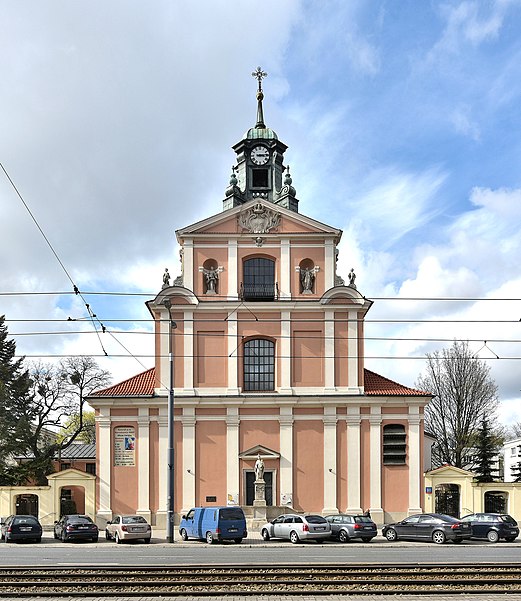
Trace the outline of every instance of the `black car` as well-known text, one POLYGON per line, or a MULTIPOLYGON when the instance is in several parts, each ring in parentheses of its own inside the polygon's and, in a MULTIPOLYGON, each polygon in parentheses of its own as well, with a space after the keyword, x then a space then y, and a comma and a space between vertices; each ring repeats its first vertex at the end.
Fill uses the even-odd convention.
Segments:
POLYGON ((472 538, 481 539, 487 539, 490 543, 495 543, 504 538, 508 543, 515 540, 519 534, 519 529, 516 520, 508 514, 490 513, 475 513, 463 517, 462 521, 470 524, 471 528, 472 538))
POLYGON ((1 524, 1 537, 6 543, 8 542, 24 540, 31 540, 40 544, 42 537, 42 527, 37 518, 31 515, 11 515, 1 524))
POLYGON ((471 531, 470 524, 448 515, 433 513, 429 514, 418 514, 410 516, 402 521, 383 526, 382 533, 388 541, 395 541, 399 539, 420 540, 430 540, 438 544, 442 544, 449 540, 457 544, 463 540, 471 538, 471 531))
POLYGON ((331 537, 345 543, 352 539, 360 539, 365 542, 371 541, 377 534, 377 527, 370 517, 363 515, 356 515, 337 514, 326 516, 326 520, 331 524, 331 537))
POLYGON ((61 539, 63 543, 72 540, 90 540, 97 543, 99 535, 99 531, 97 526, 88 515, 68 515, 64 516, 54 524, 54 539, 61 539))

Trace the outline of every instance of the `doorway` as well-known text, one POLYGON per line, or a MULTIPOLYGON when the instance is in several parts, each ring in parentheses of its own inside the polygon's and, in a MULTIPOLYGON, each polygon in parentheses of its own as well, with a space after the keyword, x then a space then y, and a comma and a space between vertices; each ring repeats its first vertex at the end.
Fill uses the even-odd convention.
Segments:
POLYGON ((39 503, 38 496, 33 494, 20 494, 15 498, 16 514, 19 515, 31 515, 38 518, 38 507, 39 503))
MULTIPOLYGON (((253 506, 253 502, 255 499, 254 485, 255 481, 255 473, 252 471, 245 471, 246 483, 246 506, 253 506)), ((273 506, 273 471, 266 470, 264 473, 265 487, 265 498, 267 506, 273 506)))
POLYGON ((436 485, 435 494, 435 512, 459 518, 460 514, 460 490, 458 485, 450 483, 436 485))

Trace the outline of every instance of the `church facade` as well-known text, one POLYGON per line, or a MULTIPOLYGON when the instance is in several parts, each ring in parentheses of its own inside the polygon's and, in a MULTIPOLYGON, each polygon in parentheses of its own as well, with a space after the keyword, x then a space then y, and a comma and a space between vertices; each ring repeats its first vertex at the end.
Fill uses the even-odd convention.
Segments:
POLYGON ((155 367, 91 396, 88 400, 97 413, 97 518, 108 519, 115 513, 140 513, 160 527, 164 526, 167 502, 168 425, 168 397, 171 384, 174 398, 173 424, 174 508, 176 516, 197 505, 254 505, 255 462, 260 454, 264 464, 265 495, 268 506, 323 513, 370 511, 378 524, 423 510, 423 410, 431 395, 404 386, 364 368, 364 319, 373 304, 358 291, 353 270, 345 283, 336 270, 337 248, 343 232, 299 213, 296 192, 283 156, 288 148, 264 122, 262 80, 265 74, 259 69, 254 74, 258 81, 256 123, 234 147, 236 160, 220 213, 176 231, 182 259, 182 273, 172 283, 166 270, 162 289, 147 305, 155 325, 155 367))

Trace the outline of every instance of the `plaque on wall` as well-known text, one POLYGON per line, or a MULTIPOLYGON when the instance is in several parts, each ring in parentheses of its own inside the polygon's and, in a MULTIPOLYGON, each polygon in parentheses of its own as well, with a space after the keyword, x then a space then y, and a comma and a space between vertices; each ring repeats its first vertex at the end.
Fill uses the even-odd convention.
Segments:
POLYGON ((119 426, 114 429, 114 466, 135 466, 135 444, 136 440, 134 427, 130 426, 119 426))

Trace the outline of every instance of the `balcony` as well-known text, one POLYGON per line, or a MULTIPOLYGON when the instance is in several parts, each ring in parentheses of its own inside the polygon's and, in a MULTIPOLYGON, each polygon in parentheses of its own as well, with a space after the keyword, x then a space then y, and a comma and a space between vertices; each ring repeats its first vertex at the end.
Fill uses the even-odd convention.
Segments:
POLYGON ((241 282, 239 294, 240 299, 244 301, 252 301, 257 302, 278 300, 279 296, 278 284, 276 282, 272 283, 245 283, 241 282))

